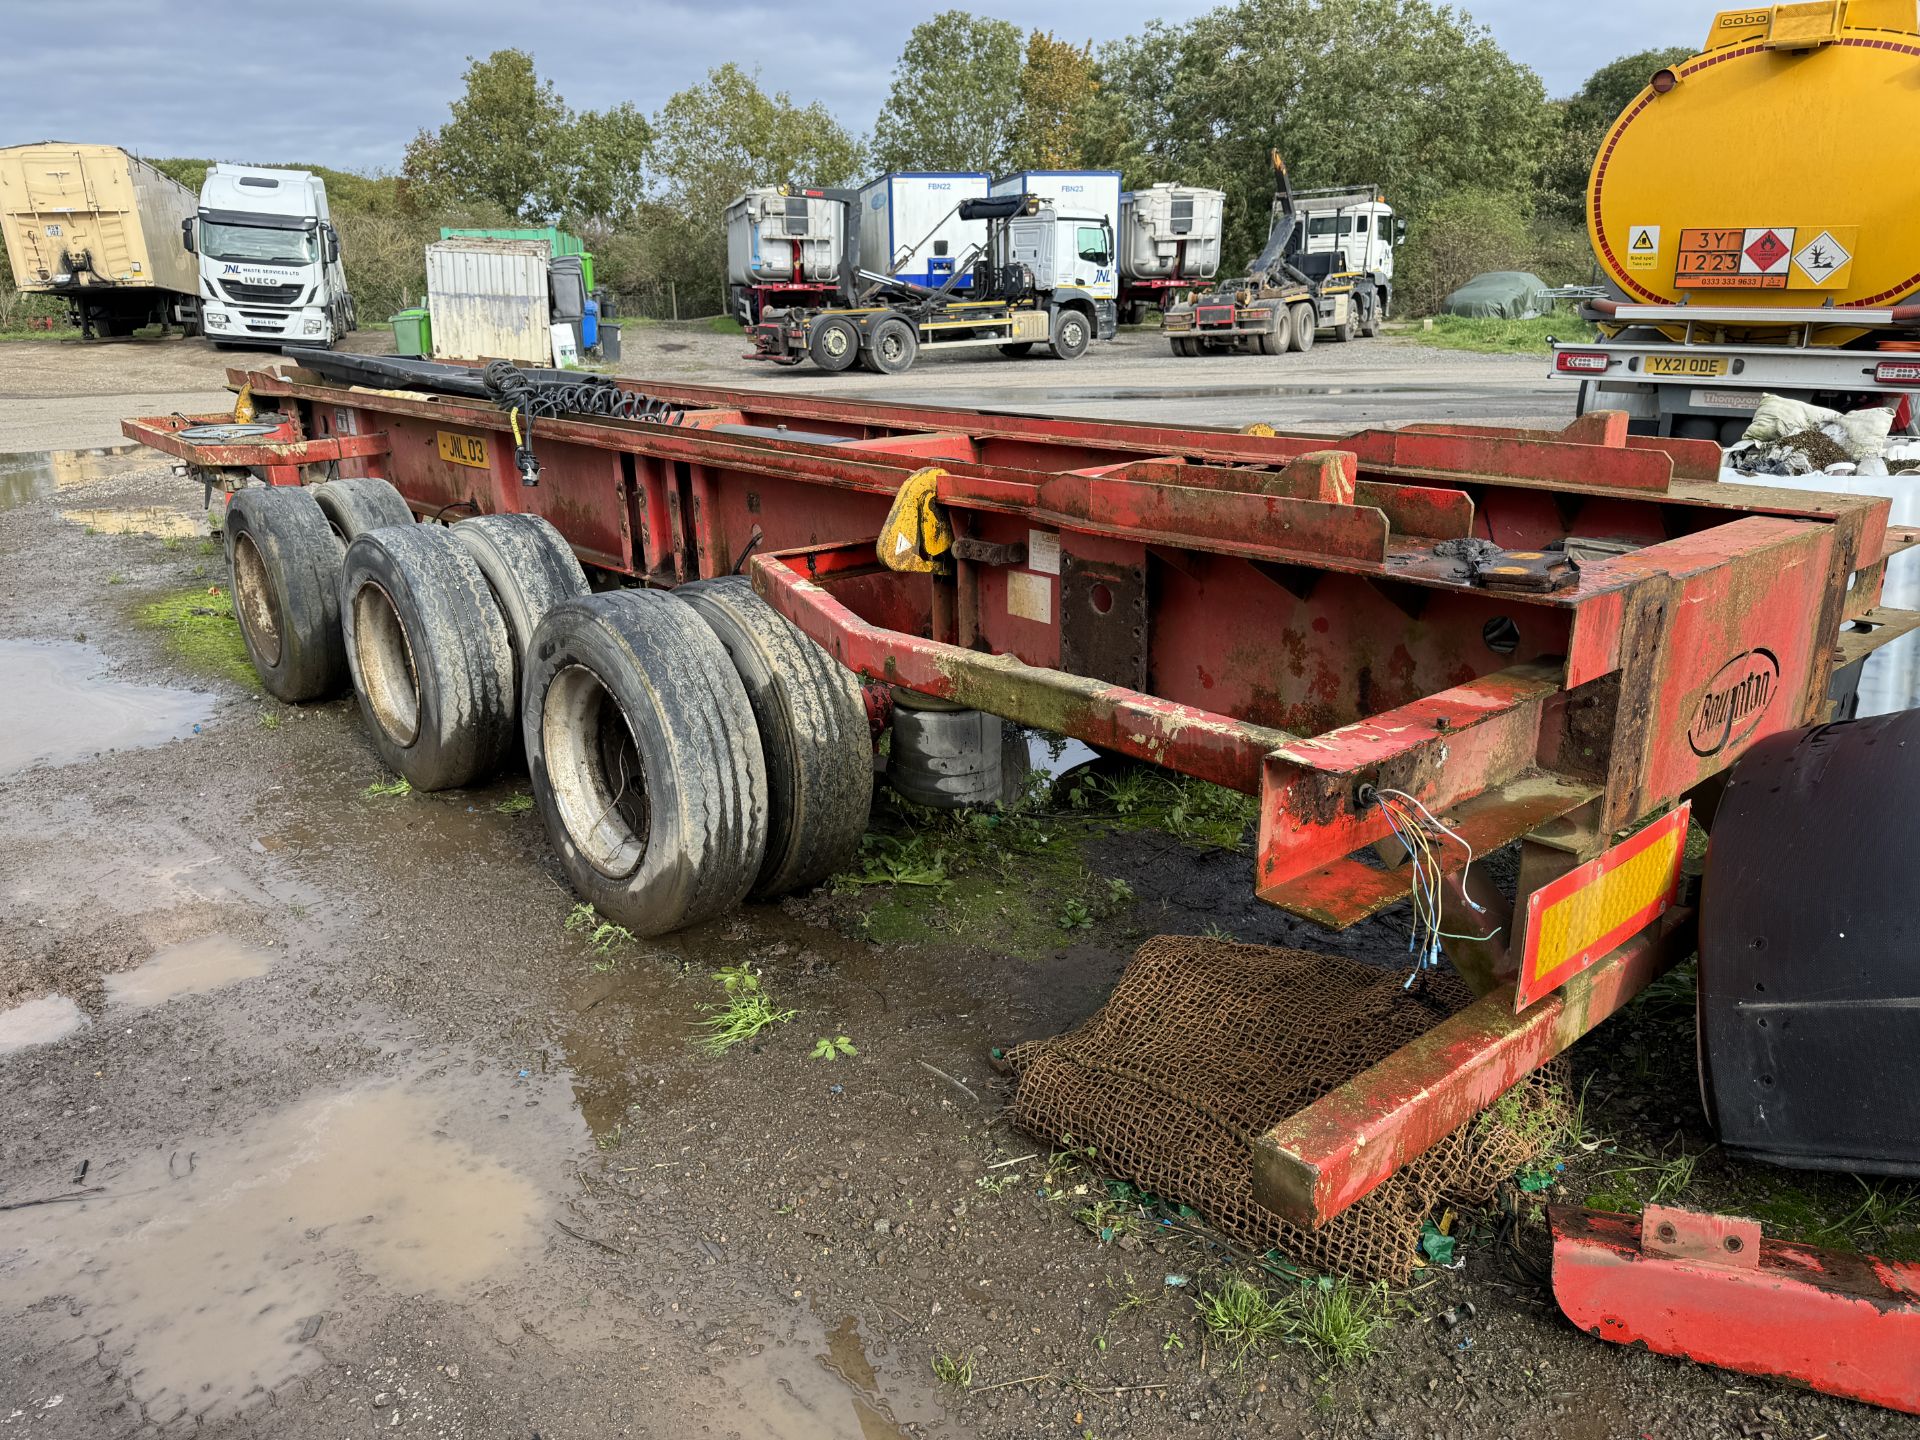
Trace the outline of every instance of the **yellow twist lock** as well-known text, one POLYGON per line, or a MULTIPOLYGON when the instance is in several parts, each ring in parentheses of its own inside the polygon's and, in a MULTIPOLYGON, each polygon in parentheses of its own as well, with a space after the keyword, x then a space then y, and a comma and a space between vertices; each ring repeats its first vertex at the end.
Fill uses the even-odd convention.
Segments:
POLYGON ((1277 433, 1274 427, 1266 422, 1254 422, 1242 427, 1239 433, 1248 436, 1266 438, 1275 437, 1277 433))
POLYGON ((947 472, 934 466, 913 473, 899 488, 876 545, 878 559, 890 569, 901 573, 951 573, 951 561, 945 558, 953 545, 952 527, 936 500, 937 483, 947 472))

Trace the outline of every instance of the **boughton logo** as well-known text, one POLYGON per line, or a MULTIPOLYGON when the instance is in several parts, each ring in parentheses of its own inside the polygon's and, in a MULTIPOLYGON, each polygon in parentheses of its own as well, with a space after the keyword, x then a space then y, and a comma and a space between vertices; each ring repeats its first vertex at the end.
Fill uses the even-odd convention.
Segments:
POLYGON ((1687 734, 1690 747, 1698 757, 1712 757, 1749 736, 1758 726, 1779 685, 1779 666, 1776 656, 1768 649, 1758 648, 1739 655, 1722 666, 1707 685, 1687 734))

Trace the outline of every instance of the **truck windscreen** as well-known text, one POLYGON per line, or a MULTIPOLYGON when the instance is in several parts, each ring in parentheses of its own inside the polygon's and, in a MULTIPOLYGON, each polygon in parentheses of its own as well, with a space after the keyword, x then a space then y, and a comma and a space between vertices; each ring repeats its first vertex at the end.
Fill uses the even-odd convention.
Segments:
POLYGON ((317 258, 317 236, 312 230, 295 230, 226 224, 201 219, 199 229, 199 245, 203 254, 218 260, 294 264, 309 264, 317 258))

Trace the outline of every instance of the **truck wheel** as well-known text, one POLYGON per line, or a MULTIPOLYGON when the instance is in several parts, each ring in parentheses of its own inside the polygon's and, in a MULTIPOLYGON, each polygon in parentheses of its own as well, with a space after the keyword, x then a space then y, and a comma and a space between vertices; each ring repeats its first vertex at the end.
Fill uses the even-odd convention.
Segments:
POLYGON ((230 569, 230 592, 248 654, 265 690, 282 701, 299 702, 324 698, 342 689, 348 675, 338 607, 341 550, 308 490, 300 487, 258 487, 239 490, 230 501, 224 526, 230 569))
POLYGON ((1290 347, 1291 325, 1291 315, 1281 316, 1276 322, 1275 329, 1254 337, 1254 348, 1257 353, 1268 355, 1279 355, 1287 352, 1290 347))
POLYGON ((918 341, 913 328, 906 320, 896 316, 891 316, 880 321, 874 328, 867 354, 874 369, 881 374, 897 374, 909 369, 917 357, 918 341))
POLYGON ((809 355, 817 367, 835 374, 848 369, 858 360, 860 353, 860 334, 854 323, 843 317, 827 317, 818 323, 809 342, 809 355))
POLYGON ((1291 322, 1288 343, 1292 350, 1303 353, 1312 349, 1316 338, 1318 319, 1313 304, 1302 302, 1289 307, 1291 322))
POLYGON ((376 750, 389 768, 422 792, 465 786, 493 772, 505 755, 513 734, 512 655, 505 623, 477 564, 446 528, 427 525, 383 527, 363 534, 348 547, 342 568, 340 611, 355 690, 376 750))
POLYGON ((455 523, 450 532, 465 548, 482 573, 505 622, 512 654, 512 693, 516 717, 533 636, 546 614, 564 600, 589 595, 590 587, 580 563, 557 529, 543 518, 531 514, 513 513, 473 517, 455 523))
POLYGON ((1085 353, 1091 340, 1091 327, 1084 313, 1078 310, 1063 310, 1057 315, 1050 349, 1056 358, 1064 360, 1077 359, 1085 353))
POLYGON ((1380 335, 1382 328, 1382 312, 1384 301, 1377 295, 1366 306, 1361 325, 1361 334, 1367 338, 1375 338, 1380 335))
POLYGON ((692 608, 666 592, 628 589, 561 603, 536 632, 522 721, 533 791, 552 842, 575 891, 603 916, 643 937, 662 934, 722 914, 743 900, 760 874, 766 843, 766 771, 749 698, 722 644, 692 608))
POLYGON ((763 901, 810 888, 848 866, 868 825, 873 777, 871 732, 860 690, 851 673, 759 596, 744 576, 697 581, 676 591, 710 627, 730 655, 755 716, 766 770, 767 816, 766 852, 749 898, 763 901))
POLYGON ((1033 342, 1029 341, 1005 343, 998 347, 1001 354, 1009 358, 1023 358, 1030 354, 1033 348, 1033 342))
POLYGON ((1189 336, 1172 338, 1171 343, 1175 355, 1189 358, 1198 356, 1200 352, 1200 346, 1198 340, 1189 336))
POLYGON ((1358 337, 1359 331, 1357 316, 1357 303, 1350 298, 1344 319, 1332 327, 1329 339, 1336 343, 1349 343, 1358 337))
POLYGON ((414 520, 412 510, 394 487, 382 478, 352 477, 319 483, 309 488, 323 515, 343 545, 348 545, 368 531, 389 526, 411 524, 414 520))

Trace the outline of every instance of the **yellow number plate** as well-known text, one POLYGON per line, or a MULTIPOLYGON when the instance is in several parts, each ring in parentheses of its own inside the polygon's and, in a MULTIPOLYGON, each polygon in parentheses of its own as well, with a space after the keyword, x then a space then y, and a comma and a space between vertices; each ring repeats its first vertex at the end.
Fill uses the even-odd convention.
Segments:
POLYGON ((443 459, 452 463, 474 468, 489 468, 485 441, 482 437, 440 430, 437 434, 439 455, 443 459))
POLYGON ((1679 356, 1648 356, 1645 360, 1645 374, 1699 378, 1724 376, 1728 371, 1729 361, 1726 357, 1679 356))

